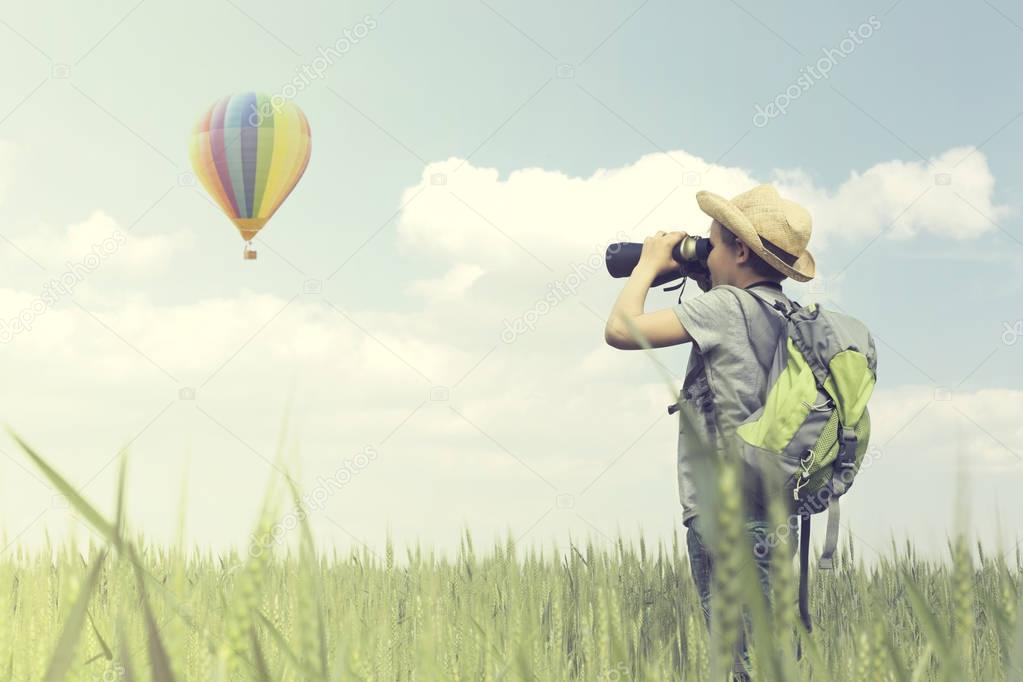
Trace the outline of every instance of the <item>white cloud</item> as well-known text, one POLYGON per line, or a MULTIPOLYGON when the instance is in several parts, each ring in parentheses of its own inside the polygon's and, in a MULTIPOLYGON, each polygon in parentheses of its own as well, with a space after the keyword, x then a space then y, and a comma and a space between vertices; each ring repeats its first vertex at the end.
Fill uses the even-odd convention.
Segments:
MULTIPOLYGON (((195 241, 189 231, 179 230, 153 234, 134 233, 121 226, 113 217, 101 210, 96 210, 84 220, 59 230, 42 226, 18 237, 19 247, 54 272, 77 272, 84 277, 95 270, 130 271, 161 269, 172 261, 172 256, 191 247, 195 241)), ((10 258, 21 258, 17 253, 10 258)))
POLYGON ((530 261, 557 262, 615 242, 621 230, 634 242, 659 229, 679 229, 702 235, 711 221, 696 205, 695 192, 705 189, 729 198, 763 182, 774 182, 782 195, 804 204, 813 215, 815 228, 810 250, 821 250, 834 240, 863 239, 890 227, 891 237, 905 238, 924 233, 966 240, 995 229, 991 222, 1004 220, 1011 210, 994 202, 994 179, 983 153, 970 147, 952 148, 927 162, 899 160, 879 163, 861 173, 854 172, 834 192, 819 186, 803 171, 778 169, 770 179, 755 178, 740 169, 714 165, 683 151, 649 154, 622 168, 598 170, 587 177, 571 177, 559 171, 530 168, 513 171, 503 180, 493 168, 479 168, 455 157, 426 166, 420 182, 403 193, 399 232, 407 247, 443 253, 454 259, 472 259, 496 268, 514 268, 530 261), (439 175, 445 178, 444 185, 434 182, 439 175))
POLYGON ((965 469, 977 472, 1023 472, 1023 423, 1019 418, 1023 411, 1023 391, 1007 389, 982 389, 960 392, 946 392, 933 386, 907 385, 879 391, 871 401, 872 435, 871 444, 882 450, 882 457, 888 461, 905 459, 947 471, 958 466, 960 456, 965 469))
MULTIPOLYGON (((400 216, 398 229, 407 246, 478 261, 487 266, 510 268, 524 261, 543 262, 563 260, 585 248, 600 250, 621 231, 629 231, 676 187, 682 178, 678 166, 662 154, 654 154, 622 169, 599 170, 587 178, 570 177, 560 172, 533 168, 514 171, 502 181, 496 169, 478 168, 454 158, 428 165, 419 184, 404 191, 402 202, 409 202, 400 216), (446 176, 446 184, 433 184, 431 178, 438 174, 446 176)), ((695 212, 684 203, 681 190, 667 200, 647 224, 702 224, 695 212)))
POLYGON ((461 297, 485 271, 477 265, 460 263, 451 268, 439 278, 431 279, 415 280, 410 284, 408 289, 410 293, 422 296, 432 302, 437 302, 461 297))
POLYGON ((994 202, 995 179, 982 152, 972 147, 956 147, 926 162, 895 160, 876 164, 862 173, 852 171, 849 178, 833 192, 816 186, 806 174, 800 171, 775 171, 780 192, 807 206, 815 220, 815 234, 821 233, 830 241, 832 237, 845 240, 858 240, 886 229, 891 237, 903 239, 925 233, 959 240, 972 239, 997 228, 991 222, 1000 222, 1011 214, 1011 208, 994 202))

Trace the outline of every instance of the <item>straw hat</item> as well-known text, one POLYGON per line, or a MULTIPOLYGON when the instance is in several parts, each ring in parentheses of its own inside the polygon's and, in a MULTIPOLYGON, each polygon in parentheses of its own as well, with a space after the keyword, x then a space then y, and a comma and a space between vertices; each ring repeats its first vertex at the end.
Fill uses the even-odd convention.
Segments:
POLYGON ((806 248, 812 232, 812 219, 808 211, 797 203, 782 198, 771 184, 761 184, 729 200, 708 191, 697 192, 696 199, 702 211, 724 225, 766 262, 777 270, 797 281, 804 282, 815 277, 815 260, 806 248))

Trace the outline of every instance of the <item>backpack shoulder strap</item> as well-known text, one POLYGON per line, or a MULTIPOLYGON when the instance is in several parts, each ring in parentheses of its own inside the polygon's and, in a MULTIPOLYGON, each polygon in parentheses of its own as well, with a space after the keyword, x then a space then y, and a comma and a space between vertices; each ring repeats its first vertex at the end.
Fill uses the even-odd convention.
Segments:
POLYGON ((730 290, 738 299, 740 295, 738 292, 744 292, 763 304, 768 308, 777 312, 787 319, 796 311, 802 307, 798 302, 790 300, 790 305, 786 306, 783 302, 769 300, 756 290, 756 283, 749 288, 738 287, 733 285, 726 285, 722 284, 717 286, 730 290))
POLYGON ((736 290, 743 291, 751 295, 758 300, 763 303, 769 308, 775 310, 781 314, 787 319, 797 310, 802 307, 796 302, 791 300, 789 307, 780 301, 770 301, 755 289, 755 287, 747 288, 734 287, 736 290))
POLYGON ((799 528, 799 543, 798 547, 799 559, 798 607, 801 620, 807 632, 812 632, 812 623, 809 608, 808 584, 809 578, 808 572, 810 533, 810 515, 805 513, 800 515, 799 528))
POLYGON ((824 570, 833 569, 833 556, 837 547, 840 512, 840 497, 832 497, 829 501, 827 510, 828 518, 825 541, 819 561, 818 568, 824 570))

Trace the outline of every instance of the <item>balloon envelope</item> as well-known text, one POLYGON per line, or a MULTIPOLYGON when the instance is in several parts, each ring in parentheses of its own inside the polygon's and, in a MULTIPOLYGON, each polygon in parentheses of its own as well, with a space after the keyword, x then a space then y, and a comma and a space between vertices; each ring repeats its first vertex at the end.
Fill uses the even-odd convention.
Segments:
POLYGON ((198 121, 191 137, 190 156, 194 172, 206 190, 235 225, 245 240, 251 240, 279 208, 302 176, 308 164, 311 152, 311 136, 308 121, 297 105, 290 101, 275 105, 269 96, 257 93, 243 93, 222 98, 211 106, 198 121))

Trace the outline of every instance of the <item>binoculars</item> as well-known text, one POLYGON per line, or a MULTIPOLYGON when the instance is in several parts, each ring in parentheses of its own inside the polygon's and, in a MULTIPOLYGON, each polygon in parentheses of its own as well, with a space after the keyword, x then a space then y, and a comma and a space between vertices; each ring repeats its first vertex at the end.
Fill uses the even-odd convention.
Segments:
MULTIPOLYGON (((656 286, 683 277, 710 275, 705 262, 712 248, 709 238, 688 235, 672 249, 672 257, 679 265, 679 270, 663 273, 653 280, 651 287, 656 286)), ((607 270, 613 278, 629 277, 640 259, 643 243, 617 242, 608 246, 605 254, 607 270)))

